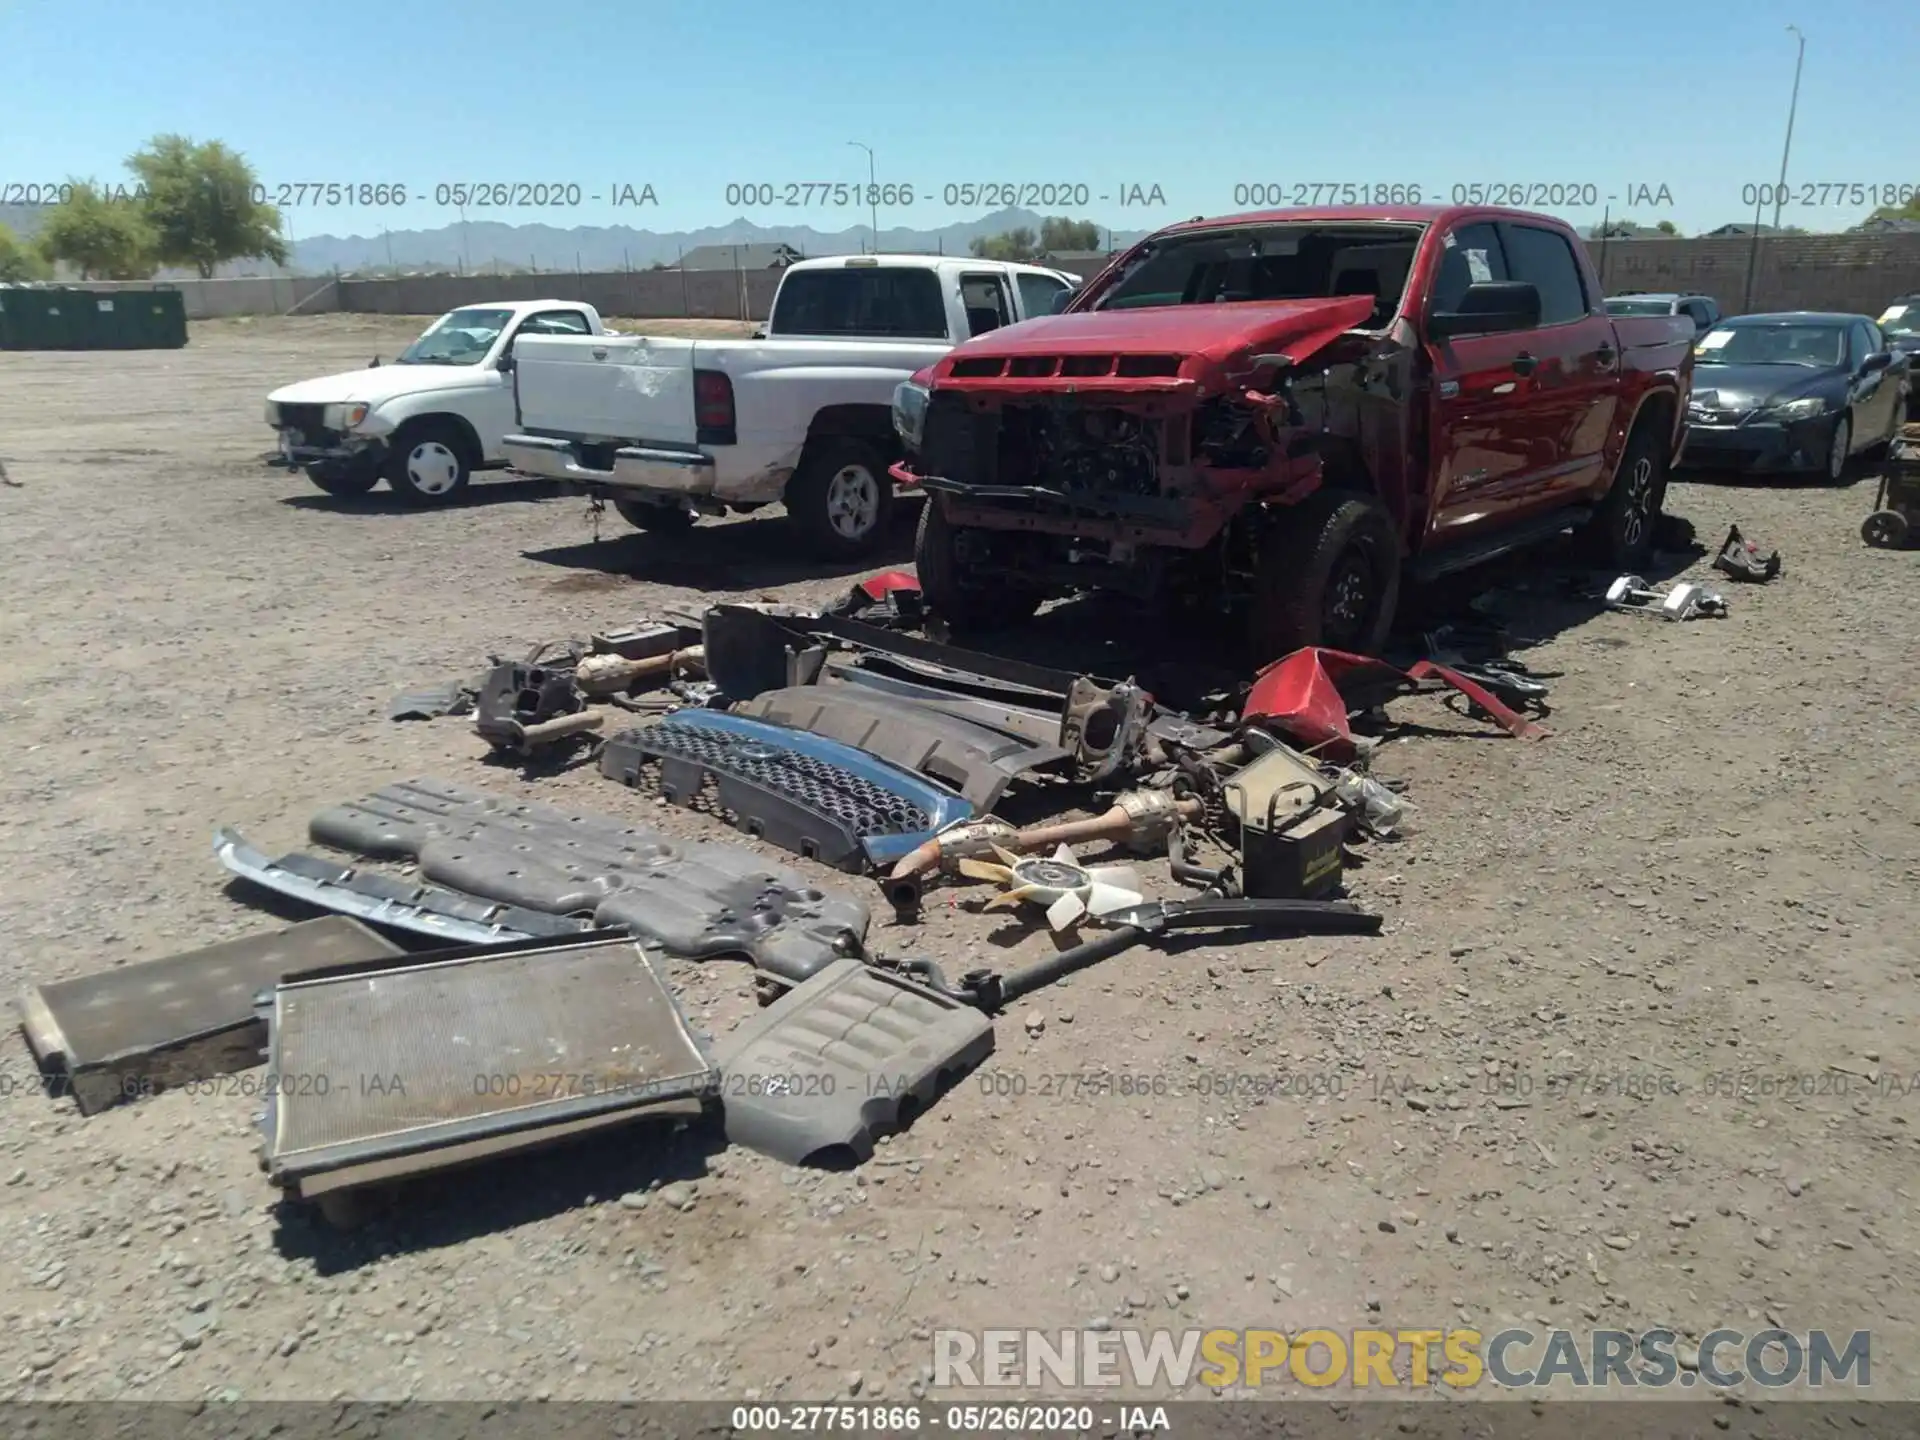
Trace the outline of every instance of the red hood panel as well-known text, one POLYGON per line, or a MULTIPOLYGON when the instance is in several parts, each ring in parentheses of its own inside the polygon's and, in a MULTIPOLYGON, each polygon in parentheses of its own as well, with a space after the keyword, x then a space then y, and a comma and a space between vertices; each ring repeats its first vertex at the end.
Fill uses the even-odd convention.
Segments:
POLYGON ((1374 309, 1372 296, 1220 303, 1077 313, 1041 317, 968 341, 950 353, 937 368, 943 377, 955 359, 980 359, 1001 356, 1119 353, 1199 355, 1218 362, 1257 345, 1262 352, 1284 351, 1300 362, 1368 318, 1374 309))

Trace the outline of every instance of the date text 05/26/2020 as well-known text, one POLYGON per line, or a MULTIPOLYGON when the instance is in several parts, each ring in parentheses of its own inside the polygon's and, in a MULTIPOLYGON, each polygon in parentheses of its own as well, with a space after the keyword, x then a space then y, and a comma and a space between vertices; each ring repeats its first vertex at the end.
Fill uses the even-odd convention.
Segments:
POLYGON ((1412 181, 1248 180, 1233 184, 1230 200, 1235 209, 1294 208, 1329 206, 1456 205, 1538 210, 1615 208, 1628 209, 1671 206, 1674 202, 1673 188, 1663 182, 1612 183, 1574 179, 1530 181, 1501 179, 1456 181, 1438 185, 1412 181))
MULTIPOLYGON (((443 208, 555 210, 597 204, 626 208, 654 207, 661 203, 654 185, 646 181, 480 180, 442 181, 427 185, 406 182, 341 179, 254 183, 234 189, 234 199, 282 209, 383 209, 425 204, 443 208)), ((67 203, 77 193, 87 190, 110 203, 139 205, 150 199, 145 185, 90 185, 68 181, 35 182, 0 179, 0 206, 49 207, 67 203)))
POLYGON ((991 210, 1015 207, 1049 209, 1084 207, 1097 204, 1134 208, 1167 206, 1165 187, 1156 182, 1018 181, 947 182, 936 185, 888 182, 853 183, 816 180, 758 180, 727 183, 720 201, 729 208, 762 209, 902 207, 937 202, 953 208, 991 210))

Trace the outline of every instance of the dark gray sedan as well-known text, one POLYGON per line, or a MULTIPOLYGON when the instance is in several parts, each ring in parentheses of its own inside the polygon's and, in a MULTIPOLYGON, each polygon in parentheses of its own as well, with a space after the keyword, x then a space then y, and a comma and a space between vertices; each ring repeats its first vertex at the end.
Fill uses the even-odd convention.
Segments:
POLYGON ((1864 315, 1810 312, 1745 315, 1721 321, 1697 341, 1683 465, 1751 472, 1811 472, 1839 482, 1853 456, 1885 445, 1903 422, 1909 385, 1909 355, 1894 350, 1874 320, 1864 315))

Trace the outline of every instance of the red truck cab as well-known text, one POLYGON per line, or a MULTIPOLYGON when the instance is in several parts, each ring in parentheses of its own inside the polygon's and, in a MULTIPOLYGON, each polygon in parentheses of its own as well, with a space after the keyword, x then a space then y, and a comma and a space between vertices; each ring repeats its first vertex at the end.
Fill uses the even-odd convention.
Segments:
POLYGON ((1576 232, 1551 216, 1482 207, 1359 207, 1274 211, 1189 222, 1154 234, 1120 255, 1061 311, 968 341, 900 389, 894 416, 909 452, 900 475, 930 492, 916 548, 921 581, 931 606, 959 627, 1017 621, 1049 596, 1080 588, 1114 588, 1183 608, 1241 608, 1263 660, 1309 643, 1375 650, 1390 627, 1404 572, 1424 579, 1573 528, 1597 561, 1627 569, 1645 555, 1683 437, 1694 339, 1684 317, 1608 317, 1597 275, 1576 232))

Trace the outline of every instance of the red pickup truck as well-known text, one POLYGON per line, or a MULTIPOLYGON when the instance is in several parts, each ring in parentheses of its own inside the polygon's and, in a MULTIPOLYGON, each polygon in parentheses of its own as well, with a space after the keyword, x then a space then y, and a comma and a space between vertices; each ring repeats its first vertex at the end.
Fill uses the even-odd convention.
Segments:
POLYGON ((1369 653, 1384 644, 1405 576, 1426 579, 1573 528, 1596 564, 1629 570, 1645 555, 1684 434, 1694 328, 1685 317, 1610 317, 1584 246, 1564 222, 1534 213, 1477 207, 1362 207, 1263 212, 1173 225, 1127 249, 1055 314, 1006 327, 966 342, 896 391, 893 416, 907 453, 894 478, 930 492, 917 537, 917 571, 930 608, 958 629, 1015 624, 1052 596, 1088 589, 1120 590, 1193 617, 1239 611, 1260 661, 1312 644, 1369 653))

